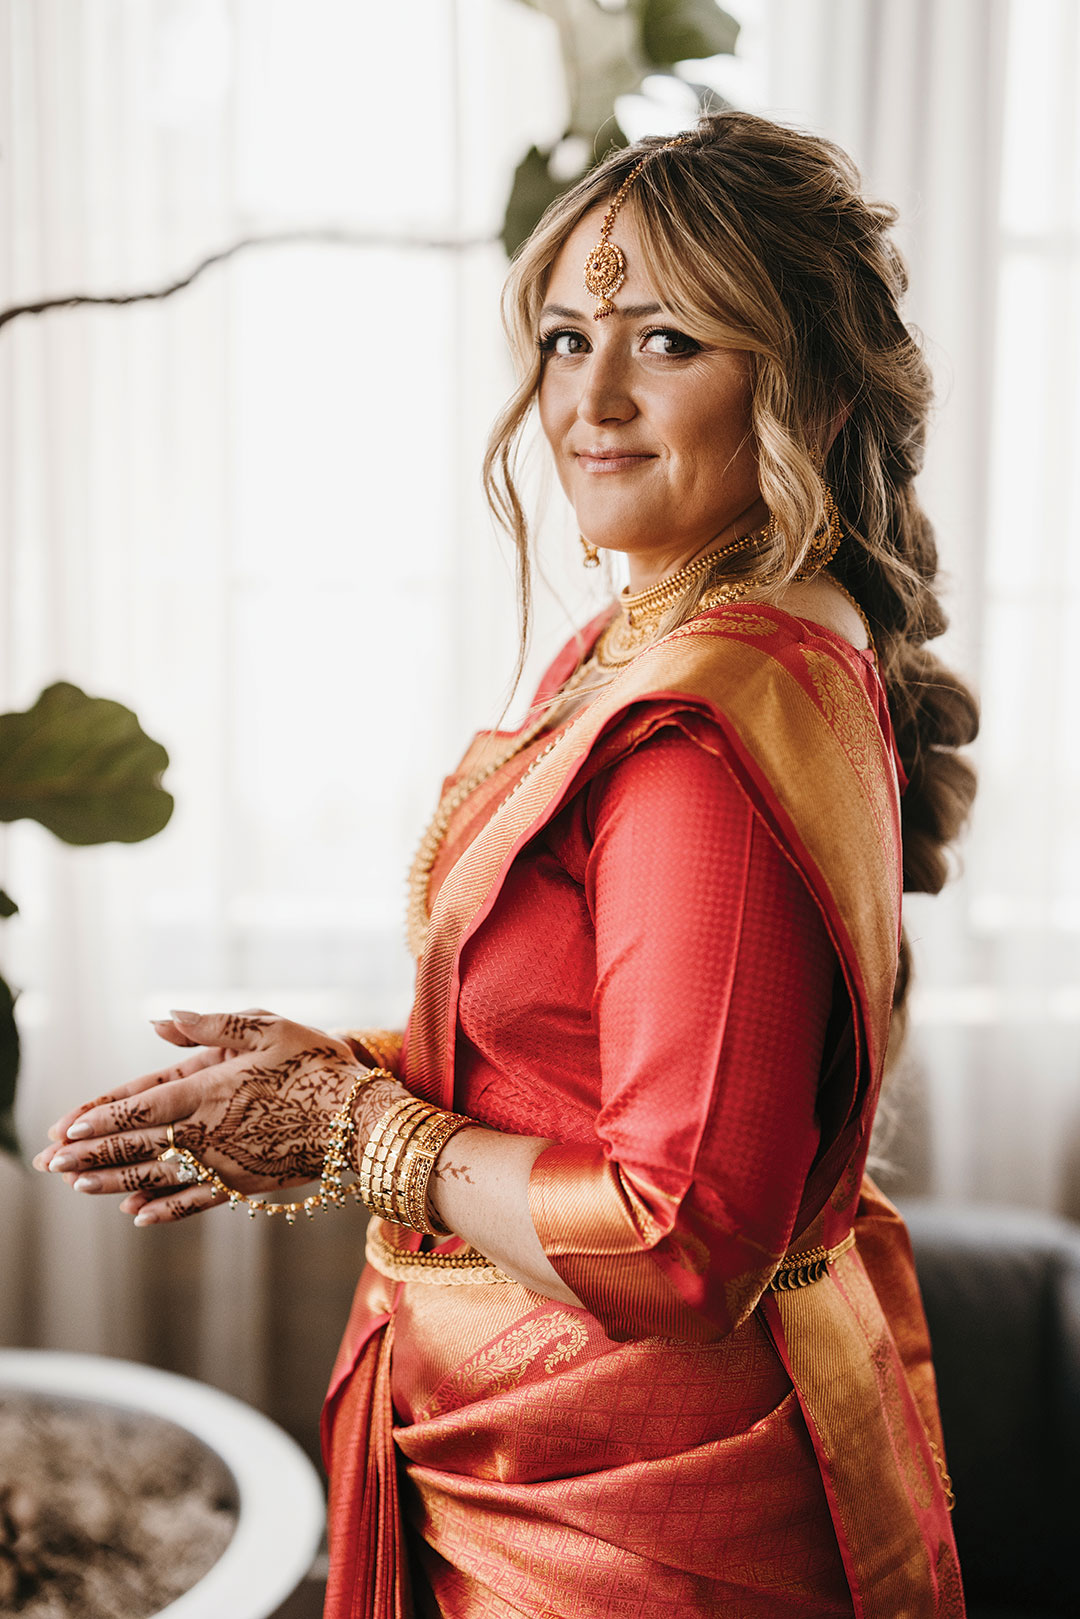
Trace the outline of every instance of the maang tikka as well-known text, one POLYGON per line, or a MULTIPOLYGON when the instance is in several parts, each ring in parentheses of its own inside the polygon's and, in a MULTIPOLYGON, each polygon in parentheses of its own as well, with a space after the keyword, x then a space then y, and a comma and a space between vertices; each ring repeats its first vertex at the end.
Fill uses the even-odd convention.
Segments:
POLYGON ((627 175, 609 205, 603 219, 599 241, 587 256, 584 266, 584 283, 586 290, 599 300, 594 312, 594 318, 599 320, 613 313, 616 305, 611 301, 626 279, 626 262, 622 250, 609 239, 612 226, 632 184, 646 164, 660 151, 692 142, 693 136, 680 136, 652 150, 640 159, 627 175))

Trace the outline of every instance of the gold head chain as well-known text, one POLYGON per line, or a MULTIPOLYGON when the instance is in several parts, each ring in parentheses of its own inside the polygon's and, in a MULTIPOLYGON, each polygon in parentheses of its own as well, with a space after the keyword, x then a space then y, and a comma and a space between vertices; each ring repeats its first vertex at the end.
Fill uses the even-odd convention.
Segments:
POLYGON ((587 256, 584 266, 584 283, 586 290, 599 300, 594 312, 594 318, 599 320, 614 312, 615 306, 612 300, 626 279, 626 262, 622 250, 610 240, 610 233, 616 217, 634 181, 646 165, 658 152, 693 142, 693 136, 680 136, 649 152, 631 169, 612 199, 604 215, 599 242, 587 256))

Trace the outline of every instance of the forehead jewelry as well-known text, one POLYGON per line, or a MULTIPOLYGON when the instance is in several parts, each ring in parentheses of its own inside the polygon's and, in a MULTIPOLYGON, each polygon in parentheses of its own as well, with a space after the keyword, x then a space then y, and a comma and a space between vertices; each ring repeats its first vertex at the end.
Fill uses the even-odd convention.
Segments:
POLYGON ((622 286, 626 276, 626 261, 621 249, 609 239, 612 226, 633 182, 656 152, 691 142, 692 136, 677 137, 643 156, 627 175, 609 205, 603 219, 599 241, 587 256, 584 266, 584 283, 586 290, 599 300, 593 316, 598 320, 610 315, 615 308, 612 298, 622 286))

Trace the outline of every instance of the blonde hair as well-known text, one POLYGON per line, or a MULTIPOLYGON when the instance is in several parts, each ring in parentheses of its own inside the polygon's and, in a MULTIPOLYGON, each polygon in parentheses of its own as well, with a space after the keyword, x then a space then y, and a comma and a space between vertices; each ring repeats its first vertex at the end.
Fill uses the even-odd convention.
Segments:
MULTIPOLYGON (((644 154, 651 154, 626 199, 638 225, 642 266, 681 328, 692 338, 746 352, 751 374, 751 420, 761 493, 774 518, 772 539, 699 581, 675 610, 666 629, 694 615, 704 590, 725 578, 762 572, 777 591, 794 576, 825 513, 815 460, 844 416, 822 466, 837 502, 846 537, 830 567, 864 609, 873 630, 900 753, 910 783, 902 805, 905 890, 938 892, 950 873, 946 851, 968 816, 976 785, 972 766, 954 750, 974 740, 979 725, 976 698, 925 646, 948 624, 934 586, 938 563, 933 531, 912 486, 922 464, 932 385, 925 357, 900 312, 908 274, 889 233, 896 210, 863 197, 857 170, 847 155, 829 141, 746 113, 727 111, 702 118, 689 143, 672 146, 653 138, 615 152, 552 204, 515 259, 504 290, 503 315, 520 382, 493 426, 483 469, 488 502, 517 545, 523 657, 530 619, 528 522, 514 478, 518 445, 538 392, 543 359, 537 340, 538 321, 553 263, 570 233, 588 211, 609 200, 644 154)), ((904 940, 895 1003, 902 1009, 910 973, 910 953, 904 940)))

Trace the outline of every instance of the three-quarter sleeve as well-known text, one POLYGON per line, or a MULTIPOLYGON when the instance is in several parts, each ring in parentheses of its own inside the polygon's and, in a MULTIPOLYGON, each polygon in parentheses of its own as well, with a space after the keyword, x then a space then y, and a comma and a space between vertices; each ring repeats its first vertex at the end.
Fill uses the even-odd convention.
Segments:
POLYGON ((600 1046, 602 1096, 593 1143, 554 1144, 537 1158, 530 1181, 530 1205, 538 1236, 553 1266, 614 1339, 659 1335, 705 1340, 727 1334, 752 1308, 789 1242, 818 1139, 816 1091, 836 975, 836 956, 824 922, 799 873, 756 814, 731 773, 717 726, 662 729, 597 778, 588 789, 588 823, 593 838, 584 875, 596 946, 595 1022, 600 1046))

